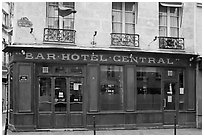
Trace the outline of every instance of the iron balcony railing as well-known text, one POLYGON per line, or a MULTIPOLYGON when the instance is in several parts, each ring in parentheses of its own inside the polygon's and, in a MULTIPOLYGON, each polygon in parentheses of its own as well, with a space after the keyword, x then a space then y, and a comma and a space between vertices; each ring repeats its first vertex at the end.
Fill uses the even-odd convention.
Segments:
POLYGON ((113 46, 117 46, 132 47, 139 47, 139 36, 138 34, 134 34, 118 33, 111 33, 111 45, 113 46))
POLYGON ((172 37, 158 37, 159 39, 159 48, 162 49, 171 49, 184 50, 184 38, 172 37))
POLYGON ((75 35, 76 31, 75 30, 65 29, 59 29, 49 28, 45 28, 44 31, 44 42, 54 42, 65 43, 69 43, 74 44, 75 42, 75 35))

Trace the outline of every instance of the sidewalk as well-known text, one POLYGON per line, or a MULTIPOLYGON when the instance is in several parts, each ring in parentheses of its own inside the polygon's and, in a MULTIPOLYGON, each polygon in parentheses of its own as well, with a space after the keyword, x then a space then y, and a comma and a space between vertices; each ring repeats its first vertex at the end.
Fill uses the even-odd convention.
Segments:
MULTIPOLYGON (((174 129, 142 129, 138 130, 104 130, 96 131, 96 135, 174 135, 174 129)), ((8 131, 8 135, 94 135, 94 134, 93 130, 81 131, 75 131, 70 129, 68 130, 59 130, 45 131, 27 132, 14 132, 8 131)), ((177 129, 176 131, 177 135, 202 135, 202 131, 201 129, 191 128, 187 128, 183 129, 177 129)))

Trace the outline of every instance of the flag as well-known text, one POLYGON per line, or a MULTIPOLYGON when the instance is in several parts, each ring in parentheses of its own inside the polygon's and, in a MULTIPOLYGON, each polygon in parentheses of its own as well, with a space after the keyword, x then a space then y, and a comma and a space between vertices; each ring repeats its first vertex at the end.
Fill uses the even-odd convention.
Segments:
POLYGON ((59 16, 60 16, 64 17, 69 15, 73 13, 77 13, 76 12, 75 10, 71 8, 67 8, 65 7, 59 6, 58 11, 59 16))

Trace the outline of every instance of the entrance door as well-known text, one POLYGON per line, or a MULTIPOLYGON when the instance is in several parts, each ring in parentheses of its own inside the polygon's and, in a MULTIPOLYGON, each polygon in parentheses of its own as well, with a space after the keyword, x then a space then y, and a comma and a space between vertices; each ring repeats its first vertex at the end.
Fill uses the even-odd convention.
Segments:
POLYGON ((82 127, 83 125, 83 78, 79 77, 42 77, 40 78, 39 79, 39 93, 38 114, 38 128, 57 128, 76 127, 82 127))
POLYGON ((67 78, 63 77, 55 77, 54 80, 54 92, 53 109, 53 128, 63 128, 67 127, 68 118, 67 117, 68 111, 67 107, 68 101, 67 96, 68 92, 67 83, 67 78))
POLYGON ((69 107, 70 109, 69 117, 70 121, 69 126, 72 127, 82 127, 84 125, 83 120, 84 122, 83 117, 84 119, 83 112, 83 99, 84 101, 83 94, 83 78, 79 77, 70 77, 69 79, 70 95, 69 93, 70 99, 69 107))
POLYGON ((170 125, 174 124, 174 117, 177 112, 177 97, 176 99, 177 95, 177 86, 176 82, 170 81, 164 81, 163 84, 163 89, 164 93, 163 98, 164 96, 163 100, 163 104, 164 124, 168 125, 169 123, 170 125))

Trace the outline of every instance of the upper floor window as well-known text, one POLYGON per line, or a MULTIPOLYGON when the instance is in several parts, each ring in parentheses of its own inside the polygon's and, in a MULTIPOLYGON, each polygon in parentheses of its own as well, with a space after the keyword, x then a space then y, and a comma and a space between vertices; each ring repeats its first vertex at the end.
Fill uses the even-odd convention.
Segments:
POLYGON ((160 36, 173 37, 179 37, 179 26, 180 12, 182 5, 182 3, 178 2, 161 2, 159 5, 159 34, 160 36))
POLYGON ((135 17, 136 7, 136 3, 132 2, 113 2, 112 5, 112 33, 122 33, 135 34, 135 17))
POLYGON ((74 7, 75 9, 75 5, 74 2, 48 2, 47 5, 47 24, 48 28, 66 29, 74 29, 74 14, 71 14, 75 12, 74 7))
POLYGON ((8 16, 9 16, 6 12, 2 11, 2 25, 9 27, 8 26, 8 16))

